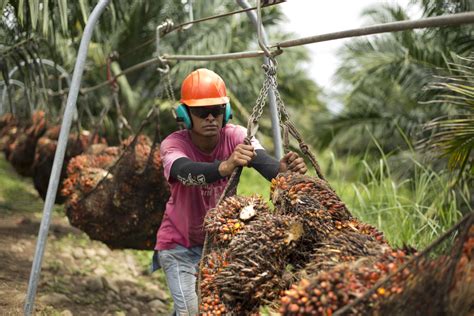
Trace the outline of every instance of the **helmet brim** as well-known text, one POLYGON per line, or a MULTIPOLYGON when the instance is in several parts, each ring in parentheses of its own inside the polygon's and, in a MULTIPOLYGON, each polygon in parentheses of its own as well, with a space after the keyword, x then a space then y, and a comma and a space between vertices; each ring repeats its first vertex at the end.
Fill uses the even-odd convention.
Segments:
POLYGON ((180 102, 190 107, 207 106, 212 106, 217 105, 226 104, 230 101, 228 97, 220 97, 218 98, 214 98, 194 99, 181 99, 180 102))

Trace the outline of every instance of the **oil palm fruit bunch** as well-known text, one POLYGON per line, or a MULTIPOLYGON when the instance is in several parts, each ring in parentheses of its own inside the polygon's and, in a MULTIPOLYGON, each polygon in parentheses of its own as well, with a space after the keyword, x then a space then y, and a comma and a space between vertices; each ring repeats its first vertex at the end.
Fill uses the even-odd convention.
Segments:
MULTIPOLYGON (((377 257, 364 257, 357 261, 345 262, 334 266, 326 270, 319 271, 316 275, 303 279, 296 285, 292 285, 289 290, 284 291, 281 301, 280 311, 282 315, 329 315, 352 302, 363 295, 374 286, 376 282, 384 278, 391 272, 395 272, 407 259, 406 253, 402 250, 394 251, 387 249, 383 254, 377 257)), ((390 288, 380 287, 364 301, 350 310, 350 315, 366 315, 374 313, 374 306, 380 301, 385 299, 391 295, 401 293, 403 288, 394 284, 390 288)), ((410 274, 410 270, 406 269, 399 274, 397 284, 402 284, 410 274)))
POLYGON ((64 187, 62 191, 68 198, 66 204, 67 214, 71 223, 85 232, 93 239, 102 241, 112 248, 152 249, 155 243, 156 231, 160 224, 169 194, 169 189, 163 174, 162 165, 157 145, 153 145, 147 136, 142 135, 124 140, 120 147, 110 147, 94 155, 80 155, 73 158, 68 165, 68 177, 64 182, 64 187))
POLYGON ((208 211, 204 220, 204 227, 212 244, 216 247, 226 247, 235 235, 241 231, 249 220, 250 220, 255 216, 260 216, 260 214, 269 212, 268 206, 263 200, 261 196, 255 195, 250 197, 234 196, 228 197, 226 198, 214 208, 208 211))
POLYGON ((67 166, 67 177, 63 182, 63 186, 61 193, 66 199, 66 208, 68 212, 71 223, 76 222, 82 214, 79 209, 79 203, 84 197, 92 192, 98 186, 101 181, 103 185, 110 182, 113 177, 108 171, 118 158, 120 154, 120 147, 109 147, 102 145, 90 146, 93 153, 86 152, 71 159, 67 166))
POLYGON ((18 122, 14 116, 10 113, 6 113, 0 117, 0 151, 3 151, 5 153, 5 157, 8 157, 10 153, 10 146, 16 138, 17 134, 19 130, 18 126, 18 122))
MULTIPOLYGON (((60 126, 58 125, 49 128, 42 137, 39 138, 36 146, 33 167, 33 182, 36 189, 42 198, 45 199, 48 185, 58 141, 60 130, 60 126)), ((60 193, 62 189, 62 183, 66 176, 66 169, 71 158, 83 153, 91 144, 106 143, 105 139, 98 137, 99 136, 92 137, 90 131, 83 130, 79 133, 72 133, 69 135, 60 178, 60 184, 58 187, 58 192, 55 202, 59 204, 64 202, 64 197, 60 193)))
POLYGON ((111 197, 111 205, 110 214, 114 218, 110 221, 111 226, 115 228, 113 237, 106 242, 109 246, 117 248, 152 249, 156 241, 156 231, 160 225, 169 196, 169 186, 164 174, 158 144, 152 142, 143 134, 133 140, 130 138, 123 143, 123 156, 113 168, 114 182, 113 193, 111 197))
POLYGON ((16 126, 18 123, 15 117, 12 113, 6 113, 0 116, 0 137, 2 137, 8 128, 12 126, 16 126))
POLYGON ((227 308, 233 312, 247 314, 253 312, 265 301, 271 301, 277 298, 280 291, 285 287, 286 283, 282 277, 285 271, 288 256, 294 247, 296 242, 303 234, 303 228, 301 222, 292 215, 278 215, 270 213, 262 213, 247 223, 243 229, 235 235, 226 250, 226 256, 229 263, 220 270, 215 277, 215 282, 220 298, 227 308))
POLYGON ((422 314, 431 315, 472 315, 474 311, 473 299, 474 295, 474 224, 469 227, 465 232, 458 232, 454 243, 449 242, 436 251, 426 252, 407 265, 408 275, 405 279, 401 278, 399 273, 392 277, 387 283, 386 288, 400 288, 404 290, 391 295, 379 302, 376 307, 380 314, 396 313, 410 315, 422 314))
POLYGON ((14 141, 10 144, 9 149, 10 152, 7 158, 19 174, 23 176, 33 176, 33 171, 32 167, 34 160, 36 144, 38 140, 45 132, 47 128, 47 123, 44 111, 37 111, 32 114, 31 123, 20 132, 14 141))

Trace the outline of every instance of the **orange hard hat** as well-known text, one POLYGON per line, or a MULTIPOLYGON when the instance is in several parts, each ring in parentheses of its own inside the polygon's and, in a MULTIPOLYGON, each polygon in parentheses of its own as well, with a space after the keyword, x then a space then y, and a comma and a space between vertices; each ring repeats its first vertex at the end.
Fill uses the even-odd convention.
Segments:
POLYGON ((181 97, 180 102, 188 106, 209 106, 229 103, 229 99, 226 92, 226 87, 222 78, 214 72, 208 69, 200 68, 189 74, 183 81, 181 89, 181 97))

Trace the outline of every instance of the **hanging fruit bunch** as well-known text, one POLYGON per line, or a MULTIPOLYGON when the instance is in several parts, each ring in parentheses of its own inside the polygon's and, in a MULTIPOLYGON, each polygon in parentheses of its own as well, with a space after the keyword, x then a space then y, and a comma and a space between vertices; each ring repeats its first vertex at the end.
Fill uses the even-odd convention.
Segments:
MULTIPOLYGON (((44 135, 38 141, 36 146, 34 163, 33 164, 33 180, 35 188, 43 199, 45 199, 54 160, 54 157, 57 146, 60 130, 60 126, 58 125, 48 129, 44 135)), ((83 153, 91 144, 106 143, 105 139, 96 136, 92 138, 90 131, 82 130, 79 134, 75 133, 71 133, 69 136, 65 154, 60 179, 60 183, 58 187, 58 193, 56 196, 56 203, 63 203, 65 198, 60 193, 63 181, 66 176, 66 169, 71 158, 83 153)))
POLYGON ((301 224, 295 217, 288 215, 277 215, 269 213, 264 213, 249 222, 232 240, 227 248, 226 253, 229 263, 215 277, 215 283, 222 301, 230 310, 246 314, 253 312, 265 301, 271 301, 278 297, 278 293, 287 286, 283 277, 287 263, 286 259, 303 233, 301 224))
POLYGON ((14 115, 10 113, 6 113, 0 116, 0 137, 3 137, 6 132, 7 132, 8 128, 18 125, 18 123, 14 115))
POLYGON ((32 166, 34 161, 35 150, 38 139, 43 135, 47 128, 47 123, 44 111, 37 111, 32 114, 31 120, 31 124, 26 127, 21 131, 16 139, 10 145, 8 159, 19 174, 23 176, 33 176, 32 166))
POLYGON ((226 198, 207 213, 204 223, 211 249, 211 253, 204 257, 202 264, 201 301, 200 310, 211 314, 229 311, 245 314, 255 311, 264 300, 271 300, 276 298, 280 290, 286 286, 286 282, 282 280, 282 275, 285 271, 285 258, 292 248, 295 241, 299 239, 302 234, 302 224, 289 215, 276 215, 271 213, 267 205, 259 195, 249 197, 235 196, 226 198))
POLYGON ((169 189, 163 174, 162 164, 157 144, 152 144, 148 137, 143 136, 126 139, 119 148, 111 147, 96 155, 81 155, 72 159, 68 166, 68 177, 64 182, 63 194, 67 196, 66 209, 71 224, 86 232, 91 238, 102 241, 112 248, 152 249, 156 238, 156 231, 160 224, 169 194, 169 189))
POLYGON ((141 135, 133 141, 131 137, 123 142, 122 147, 124 152, 123 156, 113 168, 114 179, 113 183, 112 208, 111 212, 114 216, 109 223, 116 228, 107 243, 111 247, 143 249, 153 249, 156 241, 156 231, 160 225, 169 196, 169 187, 163 171, 163 167, 159 151, 159 144, 153 143, 147 136, 141 135))
POLYGON ((72 224, 80 222, 81 214, 79 203, 85 196, 89 194, 100 185, 104 188, 109 187, 109 183, 113 176, 106 171, 114 164, 120 153, 120 147, 109 147, 97 145, 89 148, 95 152, 90 154, 88 150, 85 154, 79 155, 71 159, 67 166, 67 176, 63 183, 61 194, 67 199, 66 204, 66 209, 68 213, 68 217, 72 224))
POLYGON ((4 152, 7 158, 10 153, 10 149, 9 151, 10 146, 16 138, 18 131, 18 122, 14 116, 10 113, 6 113, 0 117, 0 151, 4 152))

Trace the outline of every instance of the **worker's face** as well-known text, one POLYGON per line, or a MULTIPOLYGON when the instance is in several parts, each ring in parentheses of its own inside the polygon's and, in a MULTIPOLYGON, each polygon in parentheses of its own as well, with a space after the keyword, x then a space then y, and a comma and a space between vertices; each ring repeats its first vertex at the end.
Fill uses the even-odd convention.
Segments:
POLYGON ((223 123, 223 117, 225 110, 225 105, 218 105, 216 106, 190 107, 189 106, 189 110, 193 124, 192 131, 202 136, 210 137, 218 135, 223 123))

